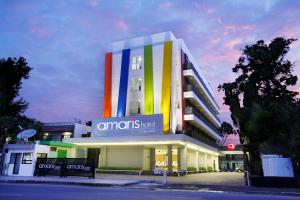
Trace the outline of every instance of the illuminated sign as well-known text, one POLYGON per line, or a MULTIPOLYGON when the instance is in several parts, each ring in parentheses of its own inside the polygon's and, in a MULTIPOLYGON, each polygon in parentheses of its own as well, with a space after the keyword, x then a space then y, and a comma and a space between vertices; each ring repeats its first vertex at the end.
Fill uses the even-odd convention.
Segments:
POLYGON ((137 135, 162 134, 163 120, 162 115, 158 114, 153 115, 139 115, 124 117, 120 117, 106 118, 96 119, 92 121, 92 137, 110 136, 131 135, 137 135))
POLYGON ((235 149, 235 145, 231 143, 227 145, 227 149, 230 150, 234 150, 235 149))

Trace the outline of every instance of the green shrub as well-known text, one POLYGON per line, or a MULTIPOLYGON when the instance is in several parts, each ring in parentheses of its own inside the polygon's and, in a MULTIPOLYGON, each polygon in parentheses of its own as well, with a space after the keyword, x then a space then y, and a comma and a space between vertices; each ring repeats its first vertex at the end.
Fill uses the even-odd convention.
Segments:
POLYGON ((199 170, 202 171, 206 171, 206 167, 199 167, 199 170))
POLYGON ((209 166, 207 168, 208 172, 212 172, 213 171, 213 167, 209 166))
POLYGON ((102 166, 97 169, 104 170, 141 170, 141 168, 137 167, 124 167, 110 166, 102 166))
POLYGON ((188 168, 187 166, 187 171, 197 171, 196 167, 189 166, 188 168))

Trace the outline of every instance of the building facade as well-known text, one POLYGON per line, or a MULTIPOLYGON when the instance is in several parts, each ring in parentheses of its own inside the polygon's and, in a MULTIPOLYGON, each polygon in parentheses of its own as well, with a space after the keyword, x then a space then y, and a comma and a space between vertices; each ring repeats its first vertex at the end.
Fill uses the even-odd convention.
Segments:
POLYGON ((146 171, 151 171, 155 169, 165 169, 169 171, 185 171, 189 169, 201 170, 211 168, 215 170, 219 169, 217 141, 222 140, 219 132, 220 122, 218 115, 220 110, 213 96, 212 90, 196 62, 182 39, 177 39, 170 31, 143 37, 139 37, 131 39, 113 43, 111 49, 105 55, 103 109, 103 118, 92 120, 92 126, 91 137, 85 138, 79 136, 63 140, 77 145, 77 157, 95 157, 99 167, 106 166, 134 167, 146 171))

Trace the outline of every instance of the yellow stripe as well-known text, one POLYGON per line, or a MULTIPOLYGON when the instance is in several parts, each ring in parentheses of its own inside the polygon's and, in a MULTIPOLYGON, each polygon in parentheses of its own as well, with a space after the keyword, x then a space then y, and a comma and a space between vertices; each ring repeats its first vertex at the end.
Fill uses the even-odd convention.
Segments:
POLYGON ((164 49, 163 66, 162 85, 161 111, 163 115, 163 129, 165 134, 169 134, 170 126, 170 112, 171 92, 171 84, 172 64, 172 41, 168 41, 164 43, 164 49))

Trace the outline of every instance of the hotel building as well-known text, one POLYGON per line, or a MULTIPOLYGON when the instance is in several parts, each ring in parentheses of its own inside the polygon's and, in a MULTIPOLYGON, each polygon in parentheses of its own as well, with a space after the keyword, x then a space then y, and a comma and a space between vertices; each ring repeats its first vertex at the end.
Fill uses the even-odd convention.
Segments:
POLYGON ((104 78, 103 113, 101 118, 93 120, 90 137, 82 137, 79 131, 75 132, 72 138, 67 138, 62 141, 76 144, 76 157, 82 157, 95 158, 99 167, 126 167, 137 168, 148 172, 157 169, 163 169, 173 172, 192 170, 214 170, 218 171, 219 167, 217 141, 222 139, 218 130, 221 122, 218 118, 219 108, 213 96, 212 90, 192 55, 182 39, 178 39, 170 32, 164 32, 143 37, 139 37, 112 43, 111 49, 105 54, 104 78))

